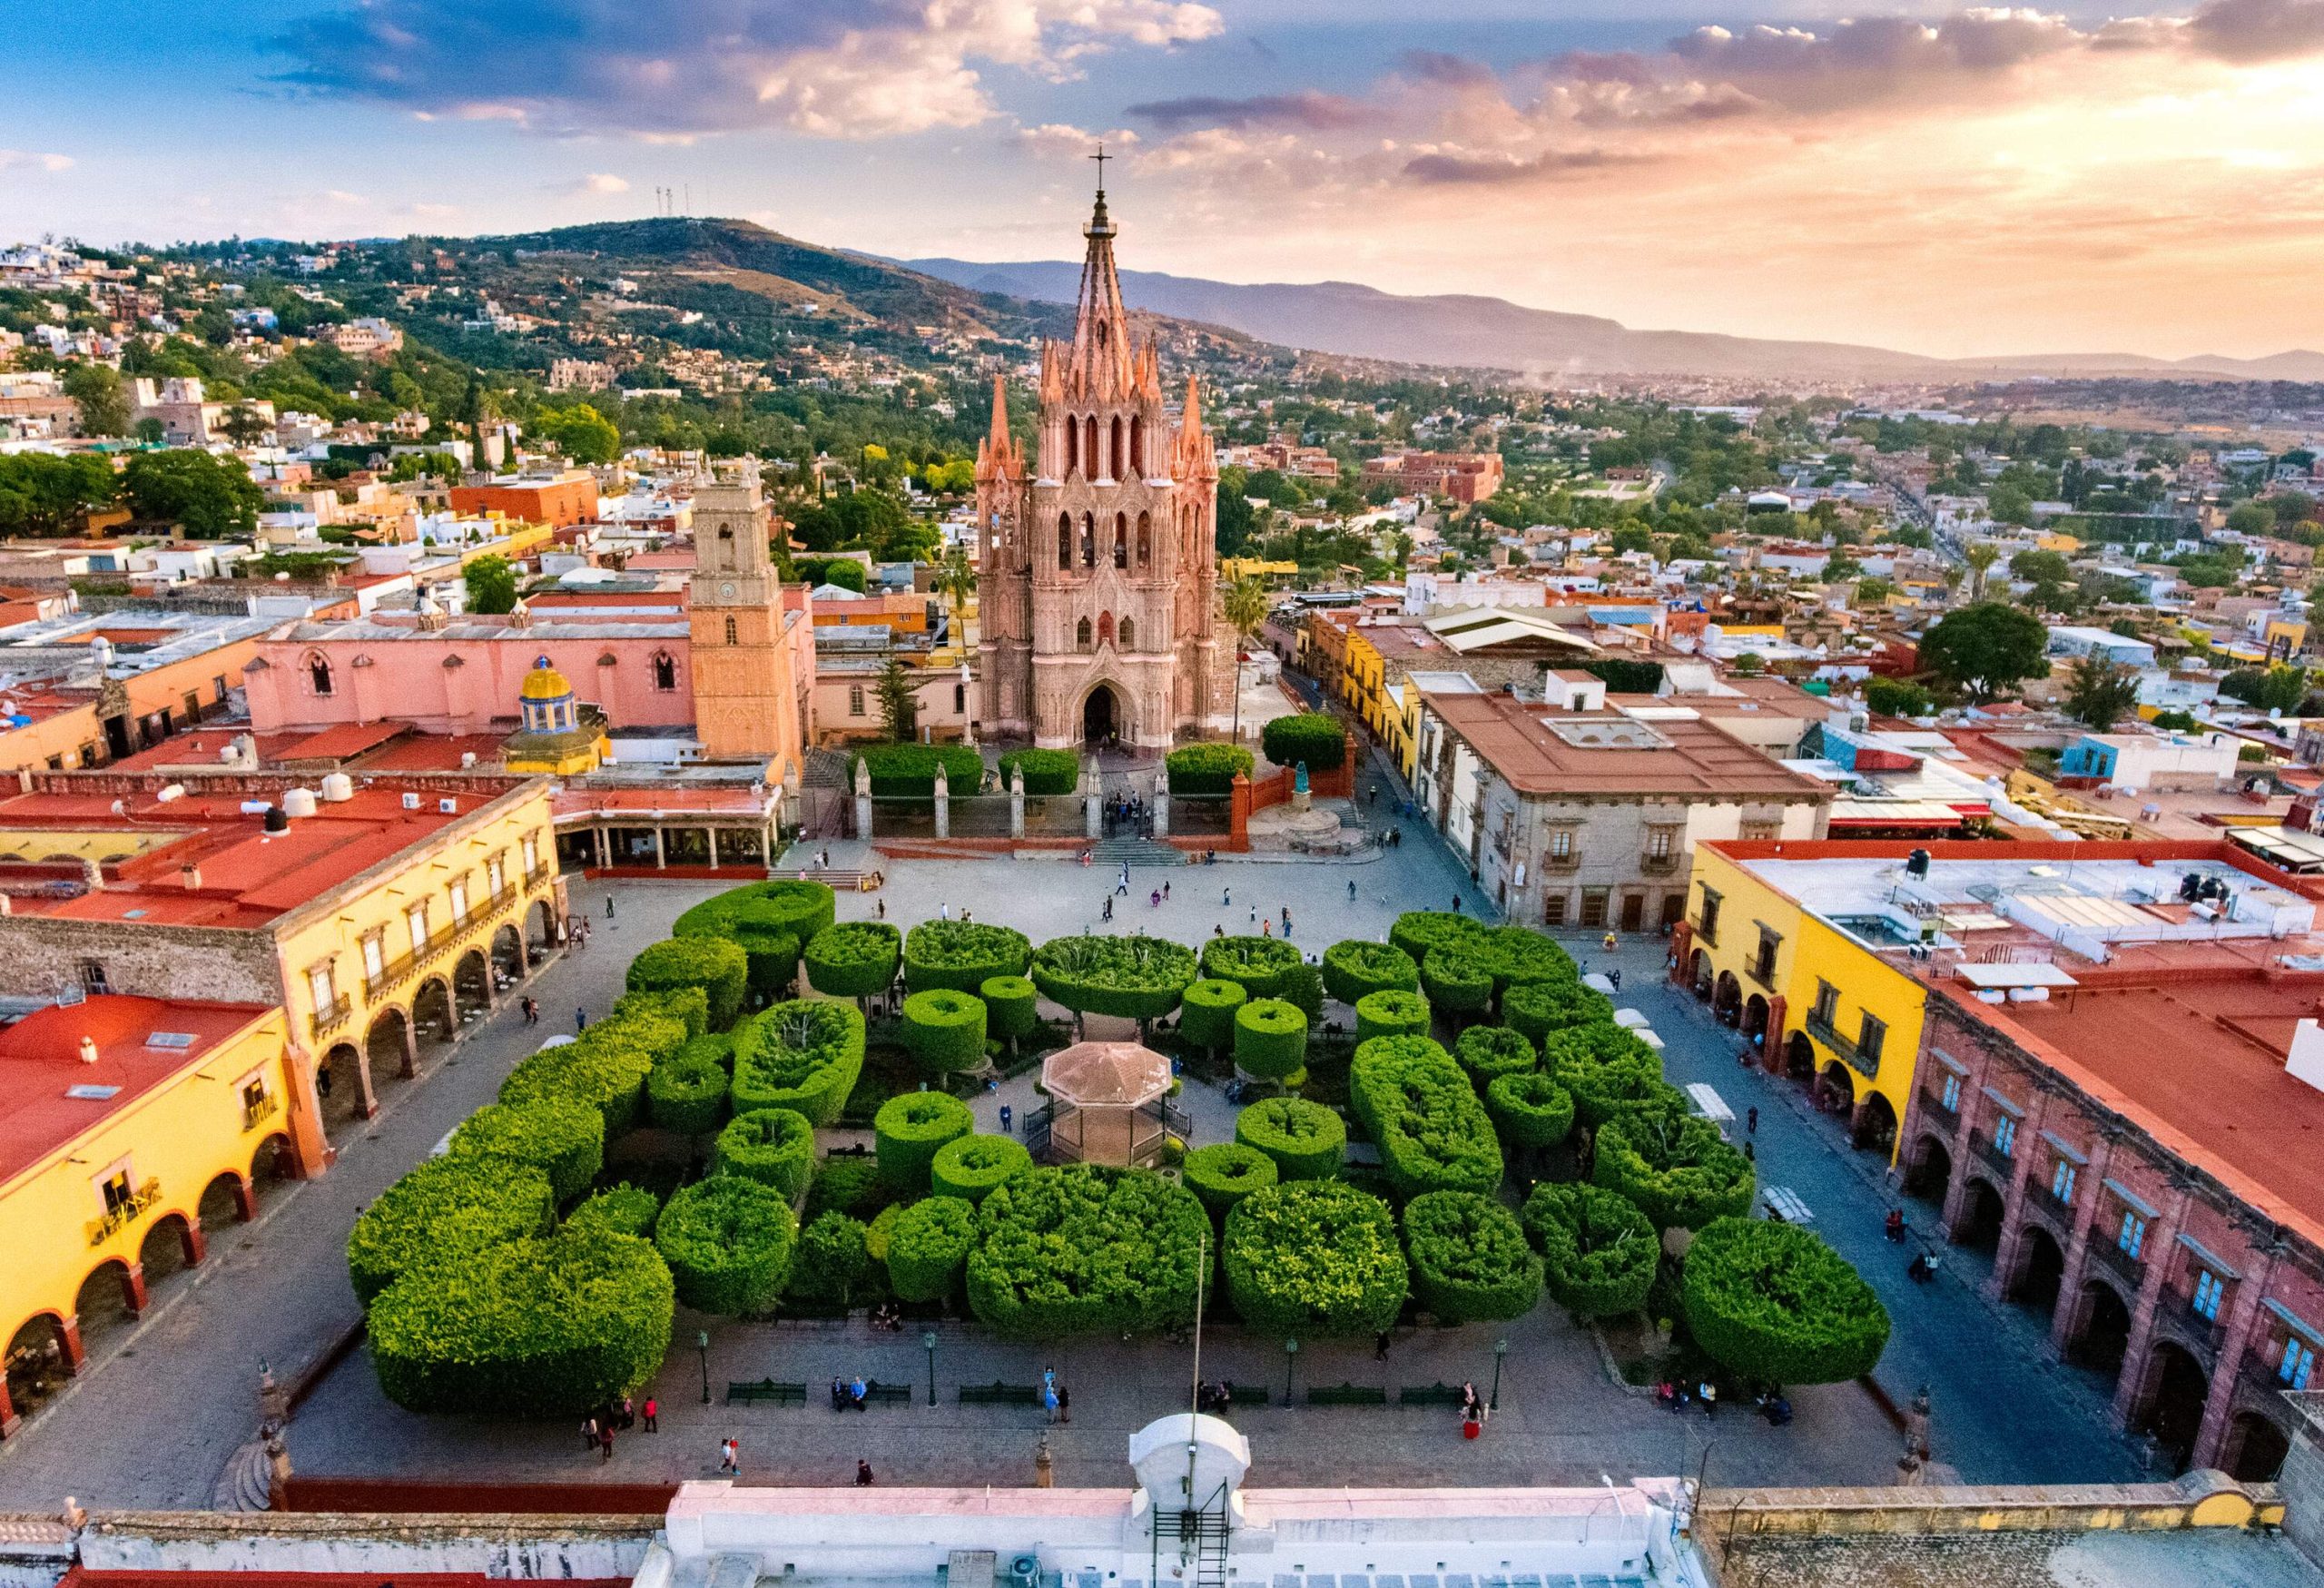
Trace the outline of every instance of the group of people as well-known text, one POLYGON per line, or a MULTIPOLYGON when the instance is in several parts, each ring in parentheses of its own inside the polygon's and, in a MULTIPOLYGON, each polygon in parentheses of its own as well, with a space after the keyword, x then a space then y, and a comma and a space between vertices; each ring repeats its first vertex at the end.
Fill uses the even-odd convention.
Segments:
POLYGON ((859 1375, 850 1379, 833 1377, 831 1386, 832 1409, 841 1411, 852 1410, 862 1412, 867 1409, 868 1396, 876 1382, 859 1375))
POLYGON ((1152 837, 1154 823, 1152 809, 1141 794, 1126 794, 1117 795, 1104 803, 1102 814, 1105 836, 1109 838, 1125 830, 1138 837, 1152 837))
POLYGON ((903 1318, 900 1308, 893 1300, 882 1300, 872 1307, 869 1315, 869 1324, 875 1329, 898 1333, 903 1327, 903 1318))
POLYGON ((616 1433, 632 1430, 642 1415, 645 1432, 655 1432, 658 1425, 658 1402, 650 1396, 639 1406, 627 1396, 586 1416, 581 1429, 586 1451, 596 1452, 603 1462, 612 1460, 616 1433))

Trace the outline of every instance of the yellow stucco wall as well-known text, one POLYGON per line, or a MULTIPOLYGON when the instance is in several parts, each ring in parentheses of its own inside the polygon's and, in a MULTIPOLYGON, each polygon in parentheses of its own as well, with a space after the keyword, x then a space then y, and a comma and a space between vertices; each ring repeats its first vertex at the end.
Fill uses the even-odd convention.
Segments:
POLYGON ((242 1030, 189 1060, 172 1078, 52 1152, 0 1189, 0 1230, 6 1230, 7 1259, 0 1264, 0 1338, 12 1337, 25 1322, 46 1312, 67 1323, 75 1319, 77 1297, 85 1279, 111 1260, 136 1266, 145 1239, 174 1215, 197 1227, 203 1190, 224 1173, 247 1180, 260 1146, 286 1129, 285 1022, 281 1011, 258 1012, 242 1030), (108 1229, 103 1182, 123 1169, 143 1195, 138 1214, 108 1229), (256 1108, 245 1106, 245 1088, 263 1089, 256 1108))
POLYGON ((55 857, 77 861, 94 859, 106 864, 142 853, 183 836, 183 830, 142 829, 134 832, 100 829, 78 832, 37 828, 0 828, 0 861, 15 860, 35 863, 55 857))

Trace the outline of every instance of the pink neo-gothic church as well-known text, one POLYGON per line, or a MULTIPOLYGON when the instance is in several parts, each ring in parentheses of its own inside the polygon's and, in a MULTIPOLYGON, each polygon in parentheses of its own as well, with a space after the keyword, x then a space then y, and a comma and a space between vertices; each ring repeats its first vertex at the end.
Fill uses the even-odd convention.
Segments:
POLYGON ((1157 751, 1181 738, 1226 733, 1232 722, 1236 640, 1217 610, 1215 521, 1217 466, 1191 375, 1174 425, 1166 408, 1155 344, 1133 340, 1116 273, 1113 227, 1100 186, 1089 223, 1072 343, 1044 346, 1039 385, 1039 428, 1031 458, 1009 436, 1002 382, 996 377, 990 433, 980 445, 976 475, 982 543, 979 585, 986 725, 995 735, 1029 737, 1043 748, 1108 742, 1157 751))

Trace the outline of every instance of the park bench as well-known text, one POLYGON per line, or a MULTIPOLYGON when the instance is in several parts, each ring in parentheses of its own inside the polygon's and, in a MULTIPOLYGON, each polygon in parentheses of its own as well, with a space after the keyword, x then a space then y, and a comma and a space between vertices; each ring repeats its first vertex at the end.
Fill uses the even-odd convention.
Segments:
POLYGON ((866 1400, 870 1403, 910 1406, 913 1397, 913 1388, 910 1384, 872 1382, 867 1385, 866 1400))
POLYGON ((960 1405, 1017 1405, 1032 1406, 1040 1404, 1040 1386, 1030 1385, 1009 1385, 997 1381, 988 1386, 959 1386, 959 1400, 960 1405))
POLYGON ((1423 1406, 1457 1407, 1462 1405, 1462 1389, 1439 1382, 1428 1386, 1403 1386, 1397 1400, 1402 1406, 1423 1406))
POLYGON ((773 1381, 771 1377, 758 1381, 730 1381, 727 1386, 725 1399, 727 1404, 765 1402, 804 1405, 807 1388, 803 1383, 773 1381))
POLYGON ((1344 1382, 1339 1386, 1312 1386, 1307 1392, 1307 1403, 1311 1406, 1385 1406, 1387 1398, 1385 1387, 1368 1386, 1360 1386, 1344 1382))
POLYGON ((1263 1386, 1234 1384, 1230 1382, 1224 1386, 1229 1406, 1243 1405, 1265 1406, 1271 1403, 1271 1391, 1263 1386))

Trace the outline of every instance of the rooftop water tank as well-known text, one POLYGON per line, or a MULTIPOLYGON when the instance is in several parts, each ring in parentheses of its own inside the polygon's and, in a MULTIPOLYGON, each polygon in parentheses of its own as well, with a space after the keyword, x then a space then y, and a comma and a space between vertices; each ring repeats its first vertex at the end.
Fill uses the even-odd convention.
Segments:
POLYGON ((313 791, 300 786, 285 792, 282 803, 285 815, 291 818, 309 818, 316 814, 317 798, 313 791))
POLYGON ((351 779, 346 773, 335 772, 328 774, 321 780, 320 798, 327 803, 342 803, 351 800, 354 790, 351 779))

